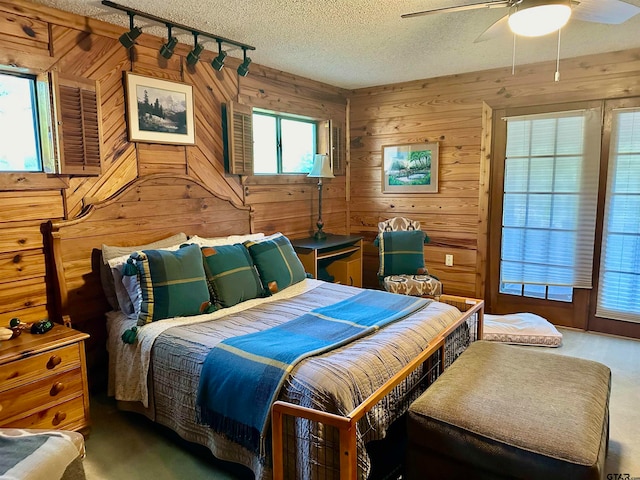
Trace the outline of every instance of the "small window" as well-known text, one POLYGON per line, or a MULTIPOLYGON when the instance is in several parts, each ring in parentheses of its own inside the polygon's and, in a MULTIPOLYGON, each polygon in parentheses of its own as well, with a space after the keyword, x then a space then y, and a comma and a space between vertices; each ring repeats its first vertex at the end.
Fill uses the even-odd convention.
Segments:
POLYGON ((312 168, 317 142, 317 129, 315 120, 298 118, 290 116, 254 111, 253 116, 254 158, 254 174, 300 174, 308 173, 312 168))
POLYGON ((11 172, 43 172, 43 165, 39 133, 38 108, 36 89, 36 76, 9 74, 0 71, 0 146, 0 171, 11 172))
POLYGON ((541 285, 529 284, 521 284, 501 283, 499 293, 504 294, 558 301, 571 303, 573 299, 573 288, 566 286, 541 285))

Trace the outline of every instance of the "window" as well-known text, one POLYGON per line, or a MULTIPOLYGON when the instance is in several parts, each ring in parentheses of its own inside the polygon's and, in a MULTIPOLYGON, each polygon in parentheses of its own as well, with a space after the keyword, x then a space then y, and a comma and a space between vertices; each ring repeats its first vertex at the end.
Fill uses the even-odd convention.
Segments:
POLYGON ((316 122, 313 120, 259 111, 254 110, 253 117, 253 174, 293 174, 308 173, 312 168, 317 142, 317 131, 316 122))
POLYGON ((500 293, 571 302, 573 288, 590 288, 591 284, 599 166, 600 109, 507 117, 507 136, 504 182, 501 254, 500 261, 500 293))
POLYGON ((0 146, 0 171, 21 172, 43 172, 43 167, 39 131, 38 108, 35 76, 17 75, 0 72, 0 146))
POLYGON ((608 184, 603 225, 602 250, 596 316, 640 323, 640 137, 640 108, 613 110, 612 139, 610 146, 608 184))

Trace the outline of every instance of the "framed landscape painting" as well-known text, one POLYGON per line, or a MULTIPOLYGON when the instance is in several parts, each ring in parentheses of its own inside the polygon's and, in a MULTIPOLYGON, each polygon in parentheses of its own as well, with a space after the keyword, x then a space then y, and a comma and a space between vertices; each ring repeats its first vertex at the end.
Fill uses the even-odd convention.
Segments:
POLYGON ((195 144, 194 125, 194 114, 192 86, 185 84, 137 75, 127 72, 126 77, 127 103, 127 113, 129 140, 135 142, 191 145, 195 144))
POLYGON ((388 145, 382 147, 382 193, 438 193, 438 142, 427 143, 388 145))

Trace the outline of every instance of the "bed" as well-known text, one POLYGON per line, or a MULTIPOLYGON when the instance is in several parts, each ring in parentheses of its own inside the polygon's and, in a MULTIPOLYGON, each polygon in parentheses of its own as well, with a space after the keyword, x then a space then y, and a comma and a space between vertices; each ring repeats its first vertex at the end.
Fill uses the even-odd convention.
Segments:
POLYGON ((199 380, 206 357, 221 344, 247 334, 276 328, 318 309, 363 295, 362 289, 304 278, 265 297, 250 298, 216 311, 150 322, 140 327, 132 344, 124 344, 120 338, 137 323, 137 314, 111 310, 100 283, 101 245, 142 245, 182 232, 205 239, 253 235, 253 210, 222 198, 189 176, 156 174, 138 178, 105 201, 91 205, 77 219, 53 222, 49 226, 56 277, 59 320, 85 331, 97 332, 88 348, 95 358, 109 350, 109 392, 115 395, 121 408, 135 410, 177 432, 182 438, 207 446, 216 457, 248 466, 258 479, 281 478, 373 478, 377 469, 370 447, 384 440, 411 403, 481 332, 483 301, 443 296, 439 302, 426 300, 416 312, 373 333, 326 352, 301 360, 285 378, 271 411, 266 444, 256 451, 199 422, 196 404, 199 380))

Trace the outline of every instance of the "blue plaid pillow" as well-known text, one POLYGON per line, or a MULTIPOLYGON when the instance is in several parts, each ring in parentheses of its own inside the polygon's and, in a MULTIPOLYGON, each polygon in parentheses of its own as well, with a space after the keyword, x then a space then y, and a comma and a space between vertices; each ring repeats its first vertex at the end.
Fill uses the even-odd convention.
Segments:
POLYGON ((133 253, 130 257, 135 260, 140 282, 142 301, 138 321, 139 326, 153 321, 180 316, 189 316, 203 313, 210 309, 210 299, 200 249, 197 245, 187 245, 175 251, 159 250, 145 250, 133 253))
POLYGON ((255 298, 265 296, 259 277, 248 250, 241 244, 210 247, 201 247, 207 279, 215 293, 216 303, 223 307, 230 307, 244 301, 255 298))
POLYGON ((248 241, 243 244, 249 251, 258 271, 265 290, 273 294, 301 281, 307 277, 304 268, 290 242, 286 236, 281 234, 272 236, 265 240, 255 241, 248 241))
POLYGON ((417 230, 409 231, 394 231, 382 232, 379 236, 379 252, 380 264, 378 275, 382 277, 401 274, 421 274, 425 273, 423 246, 425 236, 424 232, 417 230))

